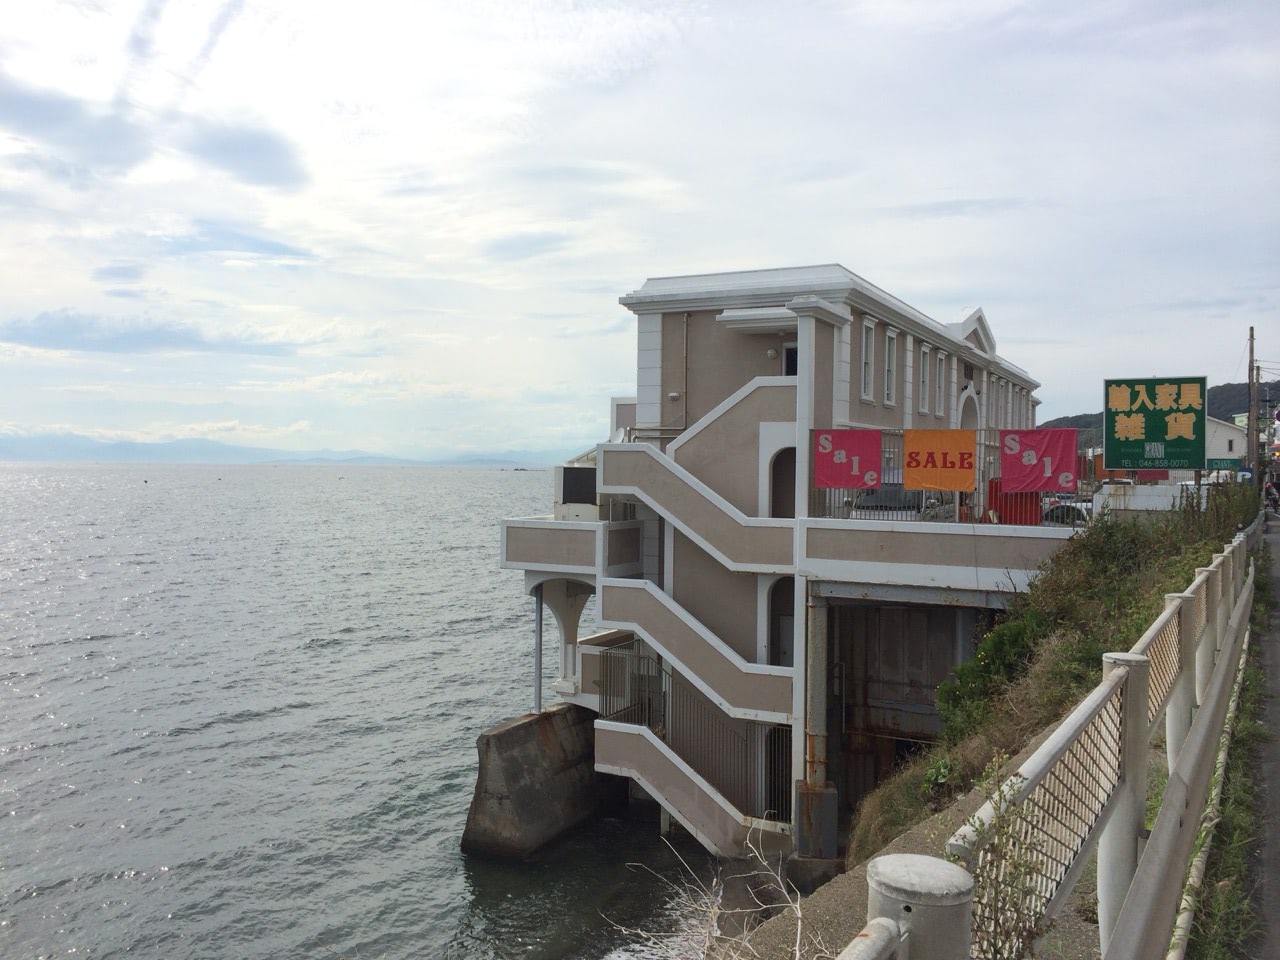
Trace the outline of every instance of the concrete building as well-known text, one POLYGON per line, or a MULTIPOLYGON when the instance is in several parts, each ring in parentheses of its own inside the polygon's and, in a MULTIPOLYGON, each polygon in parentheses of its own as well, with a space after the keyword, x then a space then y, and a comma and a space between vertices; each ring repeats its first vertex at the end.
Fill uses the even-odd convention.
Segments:
POLYGON ((559 657, 555 696, 593 713, 595 770, 627 777, 716 854, 739 855, 749 830, 803 857, 836 858, 838 823, 908 749, 938 733, 935 688, 972 652, 975 633, 1074 531, 1041 524, 1039 494, 1016 526, 1013 500, 999 493, 998 430, 1035 427, 1037 381, 998 354, 994 335, 981 308, 955 323, 941 324, 837 264, 653 279, 620 300, 638 319, 637 394, 613 400, 613 437, 579 461, 557 468, 552 515, 506 520, 502 526, 501 564, 524 572, 526 590, 547 606, 559 627, 547 655, 559 657), (969 489, 928 495, 903 489, 904 431, 975 430, 977 482, 969 489), (877 490, 816 488, 812 481, 813 437, 839 427, 878 431, 884 439, 877 490), (596 622, 590 631, 580 621, 593 595, 596 622))
POLYGON ((1247 466, 1248 444, 1247 427, 1207 416, 1206 457, 1211 466, 1228 461, 1234 461, 1237 468, 1247 466))

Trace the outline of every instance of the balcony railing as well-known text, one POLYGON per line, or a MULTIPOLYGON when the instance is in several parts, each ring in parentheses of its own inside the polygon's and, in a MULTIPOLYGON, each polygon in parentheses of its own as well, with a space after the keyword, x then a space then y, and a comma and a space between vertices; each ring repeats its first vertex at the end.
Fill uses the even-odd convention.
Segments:
POLYGON ((739 811, 748 816, 773 821, 789 822, 791 803, 791 727, 728 717, 683 677, 644 652, 638 642, 606 651, 602 656, 601 719, 647 727, 739 811))
POLYGON ((972 491, 907 490, 902 484, 904 455, 902 430, 882 430, 881 485, 873 489, 837 488, 810 488, 809 516, 815 518, 893 521, 925 521, 949 523, 993 523, 1039 526, 1081 527, 1088 522, 1092 507, 1091 501, 1033 493, 1004 493, 1000 489, 999 429, 977 430, 976 485, 972 491))

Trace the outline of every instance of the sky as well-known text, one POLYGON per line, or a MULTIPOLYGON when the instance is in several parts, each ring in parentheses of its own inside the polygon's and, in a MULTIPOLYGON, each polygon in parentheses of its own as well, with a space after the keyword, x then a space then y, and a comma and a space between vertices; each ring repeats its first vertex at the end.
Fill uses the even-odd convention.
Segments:
POLYGON ((1210 385, 1247 379, 1249 326, 1256 328, 1258 357, 1280 359, 1280 10, 1275 0, 960 0, 794 0, 790 2, 498 0, 333 3, 286 0, 47 0, 12 5, 0 20, 0 434, 77 433, 113 441, 197 438, 285 449, 353 449, 417 458, 506 449, 585 449, 608 435, 609 397, 635 394, 635 318, 616 302, 649 277, 838 262, 942 323, 983 306, 1002 355, 1041 381, 1039 420, 1101 410, 1104 378, 1205 375, 1210 385))

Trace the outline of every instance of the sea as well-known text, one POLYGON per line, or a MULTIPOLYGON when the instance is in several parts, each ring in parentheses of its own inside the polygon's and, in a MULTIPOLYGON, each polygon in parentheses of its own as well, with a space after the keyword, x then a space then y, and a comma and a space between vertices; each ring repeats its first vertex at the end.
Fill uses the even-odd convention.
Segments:
MULTIPOLYGON (((0 464, 0 958, 406 958, 570 960, 650 957, 643 934, 676 932, 688 923, 681 886, 706 878, 707 858, 687 839, 668 846, 651 824, 601 818, 573 832, 527 863, 501 863, 465 857, 458 848, 476 777, 475 737, 488 726, 533 709, 534 611, 518 572, 498 569, 499 519, 549 513, 553 473, 547 470, 327 465, 198 466, 0 464)), ((558 666, 554 624, 547 615, 546 690, 558 666)))

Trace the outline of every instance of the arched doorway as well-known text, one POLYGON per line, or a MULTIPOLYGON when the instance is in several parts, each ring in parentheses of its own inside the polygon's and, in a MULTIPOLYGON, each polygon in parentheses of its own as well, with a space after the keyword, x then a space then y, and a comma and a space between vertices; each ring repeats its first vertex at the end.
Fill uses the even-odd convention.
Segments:
POLYGON ((769 516, 775 518, 795 518, 796 450, 793 446, 778 451, 774 456, 770 468, 770 507, 769 516))
POLYGON ((795 586, 793 577, 782 577, 770 587, 768 603, 768 643, 767 655, 769 665, 790 667, 794 666, 794 606, 795 586))

